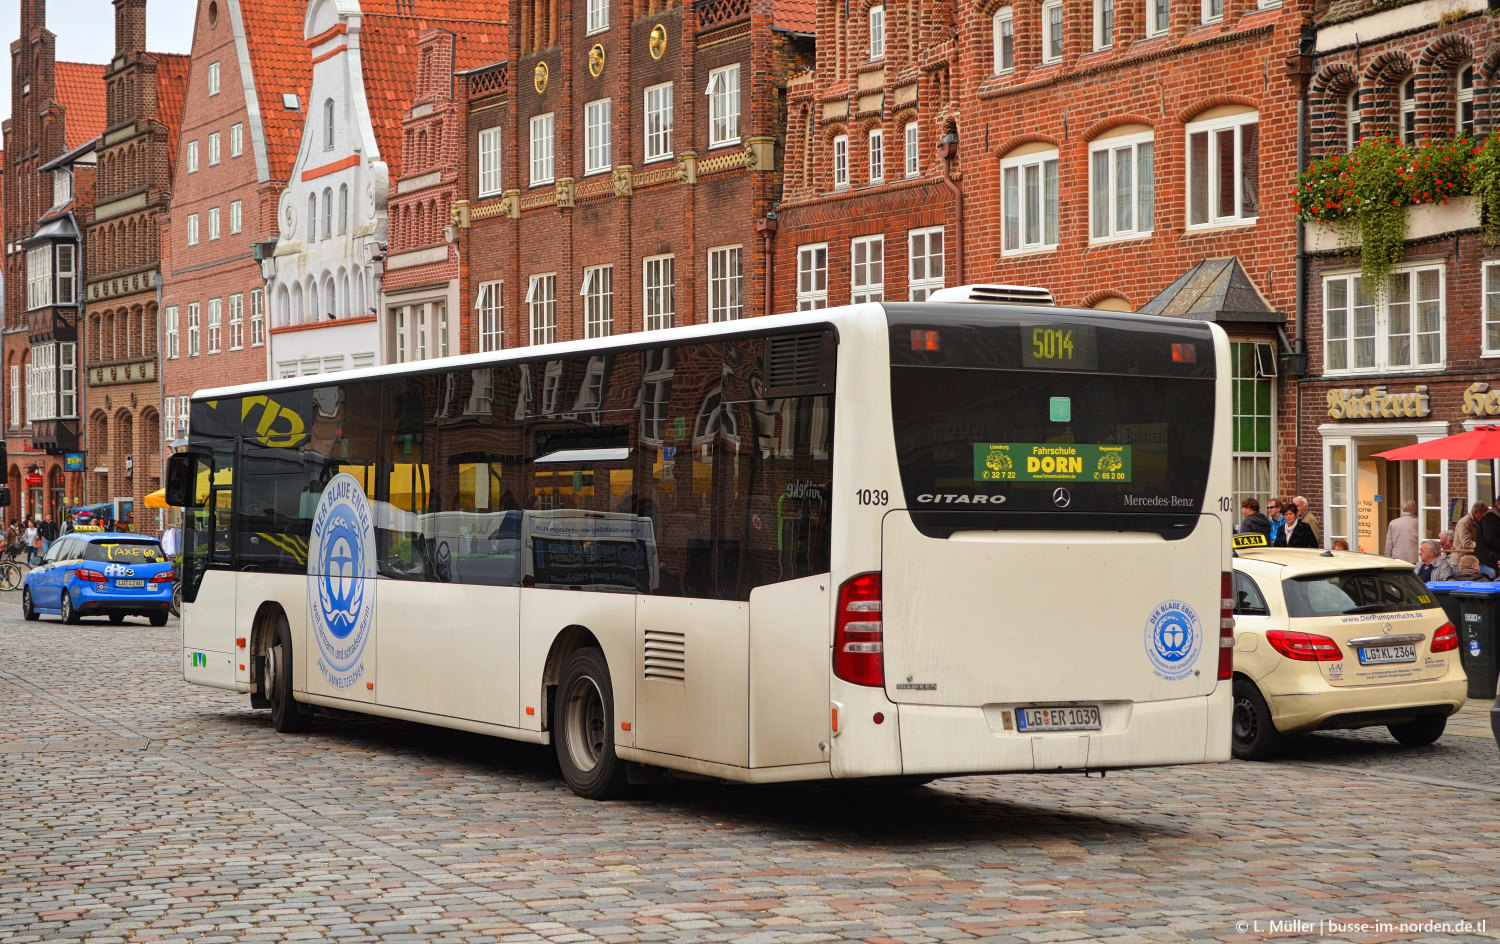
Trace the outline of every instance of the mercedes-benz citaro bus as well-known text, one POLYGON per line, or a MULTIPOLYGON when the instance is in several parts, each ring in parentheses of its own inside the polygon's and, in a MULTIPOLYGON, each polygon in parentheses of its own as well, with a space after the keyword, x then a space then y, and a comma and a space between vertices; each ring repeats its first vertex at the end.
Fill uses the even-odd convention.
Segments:
POLYGON ((169 461, 169 500, 184 507, 183 672, 187 681, 248 694, 283 733, 306 730, 318 705, 554 745, 568 787, 588 798, 619 793, 630 774, 672 771, 737 781, 934 777, 1007 772, 1084 771, 1227 760, 1231 749, 1230 376, 1226 335, 1206 322, 1054 307, 1045 290, 961 287, 919 303, 875 303, 409 363, 201 392, 191 399, 189 447, 169 461))

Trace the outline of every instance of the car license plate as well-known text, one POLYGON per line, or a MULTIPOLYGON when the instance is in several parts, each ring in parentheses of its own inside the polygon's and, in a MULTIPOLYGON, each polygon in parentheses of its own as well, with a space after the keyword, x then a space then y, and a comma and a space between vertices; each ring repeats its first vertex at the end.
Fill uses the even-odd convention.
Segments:
POLYGON ((1416 662, 1416 647, 1411 645, 1390 646, 1363 648, 1359 649, 1359 658, 1362 665, 1367 665, 1416 662))
POLYGON ((145 579, 117 579, 115 582, 116 587, 128 589, 137 589, 145 587, 145 579))
POLYGON ((1084 730, 1101 730, 1100 711, 1097 706, 1079 706, 1077 707, 1019 707, 1016 712, 1019 731, 1026 732, 1084 730))

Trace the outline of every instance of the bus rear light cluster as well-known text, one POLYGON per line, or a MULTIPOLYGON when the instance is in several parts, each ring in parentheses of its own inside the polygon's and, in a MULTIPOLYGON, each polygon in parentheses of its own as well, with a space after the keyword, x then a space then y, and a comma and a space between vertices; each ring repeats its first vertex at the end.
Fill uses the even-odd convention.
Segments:
POLYGON ((1221 621, 1217 680, 1231 680, 1233 671, 1234 632, 1235 622, 1233 613, 1234 605, 1233 572, 1223 572, 1221 579, 1221 621))
POLYGON ((1432 640, 1431 651, 1435 653, 1451 651, 1457 649, 1459 644, 1458 635, 1454 626, 1451 622, 1446 622, 1435 633, 1432 640))
POLYGON ((884 685, 881 577, 879 573, 866 573, 851 578, 840 587, 834 646, 834 673, 838 678, 856 684, 879 687, 884 685))
POLYGON ((1266 633, 1267 642, 1280 654, 1295 661, 1340 661, 1345 657, 1336 641, 1324 635, 1281 630, 1271 630, 1266 633))

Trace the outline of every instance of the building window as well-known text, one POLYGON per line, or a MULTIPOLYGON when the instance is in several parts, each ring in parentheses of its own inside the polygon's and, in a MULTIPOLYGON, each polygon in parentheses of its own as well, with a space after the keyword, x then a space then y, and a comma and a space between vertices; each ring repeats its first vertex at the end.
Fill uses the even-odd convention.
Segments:
POLYGON ((229 296, 229 350, 234 351, 243 349, 244 333, 244 295, 237 293, 229 296))
POLYGON ((176 437, 176 398, 169 396, 163 399, 163 420, 162 431, 164 440, 169 442, 176 437))
POLYGON ((230 233, 235 234, 240 233, 242 229, 242 201, 236 200, 231 202, 229 206, 230 228, 230 233))
POLYGON ((851 243, 851 303, 883 302, 883 235, 874 235, 854 239, 851 243))
POLYGON ((740 246, 712 248, 708 254, 709 304, 709 321, 713 323, 740 319, 743 313, 742 290, 742 250, 740 246))
POLYGON ((179 437, 186 437, 189 431, 190 426, 189 419, 189 397, 185 395, 177 397, 177 429, 179 437))
POLYGON ((875 129, 870 132, 868 139, 869 179, 871 183, 884 181, 884 164, 883 131, 879 129, 875 129))
POLYGON ((61 207, 72 201, 72 175, 70 170, 60 169, 53 172, 54 207, 61 207))
POLYGON ((710 71, 706 95, 709 100, 709 110, 710 148, 739 143, 740 87, 740 66, 736 64, 710 71))
POLYGON ((910 231, 908 235, 908 270, 909 300, 916 302, 925 301, 932 292, 943 287, 945 278, 944 228, 940 226, 910 231))
POLYGON ((45 420, 56 418, 56 343, 33 344, 27 371, 28 420, 45 420))
POLYGON ((1456 84, 1457 132, 1460 137, 1473 138, 1475 133, 1474 86, 1474 75, 1473 62, 1462 65, 1457 72, 1455 83, 1456 84))
POLYGON ((407 313, 408 309, 404 306, 393 308, 394 314, 394 335, 395 349, 394 354, 396 363, 405 363, 408 359, 408 341, 407 334, 408 328, 407 313))
POLYGON ((904 169, 906 178, 913 178, 919 176, 921 169, 919 149, 919 130, 918 123, 914 121, 906 124, 904 128, 904 169))
POLYGON ((822 309, 828 307, 828 247, 826 243, 798 246, 797 295, 797 311, 822 309))
POLYGON ((194 140, 187 143, 187 173, 195 173, 198 169, 198 142, 194 140))
POLYGON ((609 11, 608 0, 588 0, 587 9, 587 33, 591 34, 609 29, 609 11))
POLYGON ((323 217, 322 227, 323 239, 329 239, 333 234, 333 201, 331 188, 325 188, 322 195, 323 217))
POLYGON ((497 351, 503 349, 503 281, 480 283, 476 304, 476 309, 479 316, 479 351, 484 352, 497 351))
POLYGON ((1148 36, 1162 35, 1168 32, 1170 23, 1170 11, 1169 0, 1148 0, 1149 6, 1149 18, 1147 26, 1147 32, 1148 36))
POLYGON ((613 299, 612 280, 612 265, 584 268, 580 296, 584 299, 585 337, 589 339, 607 337, 612 334, 613 322, 612 303, 613 299))
POLYGON ((1234 508, 1246 497, 1256 497, 1264 510, 1271 495, 1274 481, 1272 470, 1274 388, 1270 378, 1260 376, 1256 362, 1257 347, 1268 347, 1251 342, 1231 342, 1233 380, 1233 425, 1234 508))
POLYGON ((235 158, 239 157, 243 154, 242 143, 243 128, 242 123, 235 123, 231 126, 230 133, 230 157, 235 158))
POLYGON ((1186 128, 1188 159, 1188 223, 1190 227, 1203 227, 1252 222, 1257 218, 1259 205, 1258 166, 1258 116, 1254 111, 1222 118, 1188 124, 1186 128))
POLYGON ((672 139, 673 123, 673 84, 669 82, 648 87, 645 91, 645 162, 671 158, 673 151, 672 139))
POLYGON ((1003 230, 1002 253, 1016 253, 1055 249, 1058 241, 1058 154, 1054 150, 1005 159, 1001 165, 1002 180, 1003 230))
POLYGON ((209 151, 209 166, 215 166, 221 162, 220 132, 211 132, 208 137, 209 151))
POLYGON ((8 413, 12 428, 21 426, 25 421, 22 403, 22 388, 21 365, 11 365, 10 370, 10 408, 8 413))
POLYGON ((428 316, 429 304, 420 304, 412 307, 416 314, 415 335, 416 360, 425 360, 428 356, 428 316))
POLYGON ((1091 239, 1096 240, 1147 235, 1152 232, 1154 193, 1153 138, 1150 132, 1107 139, 1092 144, 1090 154, 1090 185, 1091 239))
POLYGON ((882 4, 877 4, 870 7, 868 14, 869 24, 869 59, 873 62, 884 58, 885 37, 884 9, 882 4))
POLYGON ((1416 119, 1415 76, 1404 79, 1399 88, 1399 99, 1401 140, 1405 144, 1413 146, 1416 142, 1416 119))
POLYGON ((341 235, 347 233, 349 216, 349 190, 347 184, 341 184, 339 189, 338 226, 338 233, 341 235))
POLYGON ((324 110, 324 144, 325 150, 332 150, 335 146, 335 107, 333 98, 325 99, 324 110))
POLYGON ((1044 0, 1041 9, 1042 31, 1042 61, 1047 64, 1061 61, 1063 54, 1063 9, 1062 0, 1044 0))
POLYGON ((501 155, 502 131, 499 127, 481 130, 478 137, 479 159, 479 194, 481 198, 500 194, 502 190, 501 171, 501 155))
POLYGON ((586 143, 585 160, 585 174, 594 174, 608 171, 611 167, 611 103, 609 99, 604 99, 585 104, 586 143))
POLYGON ((525 301, 529 309, 530 325, 530 343, 534 345, 550 343, 556 340, 556 274, 531 276, 525 301))
POLYGON ((63 418, 74 418, 78 417, 77 376, 77 344, 73 342, 63 342, 58 345, 59 353, 58 392, 59 396, 58 417, 63 418))
POLYGON ((177 305, 166 306, 164 313, 166 358, 171 359, 179 358, 179 310, 177 305))
POLYGON ((674 257, 669 255, 646 258, 643 263, 644 309, 644 330, 658 330, 673 327, 675 315, 675 288, 674 257))
POLYGON ((847 135, 838 135, 833 140, 833 186, 835 190, 847 189, 849 185, 849 170, 848 139, 847 135))
POLYGON ((311 193, 308 198, 307 214, 308 218, 308 242, 311 243, 317 239, 317 228, 318 210, 317 197, 316 193, 311 193))
POLYGON ((208 215, 208 240, 212 241, 220 238, 220 211, 218 207, 209 208, 208 215))
POLYGON ((1359 88, 1355 88, 1349 94, 1346 100, 1346 139, 1347 147, 1352 150, 1359 142, 1361 135, 1361 97, 1359 88))
POLYGON ((1202 5, 1201 10, 1202 22, 1207 23, 1214 22, 1222 20, 1223 14, 1223 4, 1224 0, 1201 0, 1202 5))
POLYGON ((188 356, 193 357, 200 356, 200 305, 196 301, 188 305, 188 356))
POLYGON ((211 96, 219 94, 220 88, 220 62, 213 62, 208 65, 208 94, 211 96))
POLYGON ((1328 277, 1324 283, 1325 373, 1441 368, 1443 361, 1444 300, 1442 265, 1399 269, 1391 273, 1384 298, 1368 290, 1359 274, 1328 277))
POLYGON ((549 113, 533 117, 530 122, 530 184, 534 186, 551 183, 554 178, 553 145, 553 114, 549 113))
POLYGON ((222 333, 222 298, 213 298, 208 301, 208 320, 207 345, 208 353, 219 353, 221 349, 222 333))
POLYGON ((1114 20, 1114 0, 1094 0, 1094 50, 1101 50, 1113 45, 1114 20))
POLYGON ((75 246, 71 243, 57 243, 56 248, 56 287, 55 304, 60 305, 72 305, 76 303, 75 289, 76 283, 75 246))
POLYGON ((28 310, 32 310, 52 304, 52 243, 48 243, 27 250, 27 302, 28 310))
POLYGON ((257 289, 251 291, 251 344, 256 347, 265 345, 265 321, 264 298, 263 290, 257 289))
POLYGON ((992 18, 993 72, 999 74, 1010 72, 1014 67, 1014 16, 1012 7, 1003 7, 996 11, 992 18))

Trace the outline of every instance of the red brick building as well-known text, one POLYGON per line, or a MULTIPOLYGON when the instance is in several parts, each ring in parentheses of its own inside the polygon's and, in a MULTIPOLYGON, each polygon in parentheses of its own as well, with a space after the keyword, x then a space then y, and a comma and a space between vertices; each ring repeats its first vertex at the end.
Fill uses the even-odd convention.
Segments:
POLYGON ((277 237, 277 204, 296 156, 309 99, 312 65, 302 40, 303 10, 297 5, 268 0, 198 0, 189 74, 170 207, 162 227, 163 281, 162 291, 164 401, 159 452, 187 432, 187 400, 196 389, 265 380, 268 375, 266 303, 258 249, 277 237))
MULTIPOLYGON (((1418 502, 1421 537, 1436 538, 1477 498, 1491 499, 1494 486, 1489 462, 1389 462, 1374 456, 1384 450, 1495 423, 1500 415, 1500 252, 1483 240, 1477 197, 1408 208, 1405 252, 1382 293, 1363 283, 1356 246, 1343 245, 1339 234, 1319 223, 1308 226, 1307 327, 1309 374, 1299 389, 1297 487, 1319 511, 1327 540, 1341 535, 1361 550, 1383 550, 1386 526, 1406 501, 1418 502)), ((1338 0, 1320 15, 1309 101, 1311 159, 1344 153, 1363 136, 1385 133, 1407 141, 1482 136, 1500 130, 1494 95, 1500 64, 1500 28, 1481 1, 1467 0, 1444 7, 1440 18, 1427 3, 1338 0)))
POLYGON ((6 368, 4 423, 9 456, 7 475, 13 497, 7 519, 48 514, 58 517, 65 504, 76 504, 83 494, 81 473, 64 473, 64 453, 78 450, 81 385, 78 330, 83 278, 88 269, 82 242, 92 212, 95 171, 91 151, 105 124, 104 66, 55 61, 55 36, 46 26, 46 0, 21 0, 20 38, 11 44, 12 116, 3 126, 5 160, 4 217, 5 322, 3 351, 6 368))
POLYGON ((798 3, 768 0, 714 0, 687 6, 667 0, 561 5, 540 0, 521 0, 513 7, 507 60, 463 75, 467 108, 465 198, 455 210, 464 267, 464 350, 483 350, 744 317, 769 311, 769 253, 777 228, 771 212, 781 196, 785 81, 812 61, 810 18, 798 3))
POLYGON ((1285 438, 1276 446, 1275 370, 1277 337, 1277 322, 1295 307, 1295 213, 1288 194, 1296 175, 1296 111, 1308 71, 1298 55, 1306 4, 1233 0, 1117 4, 1109 0, 1049 0, 1012 4, 999 0, 963 7, 944 2, 823 0, 817 7, 818 65, 789 86, 787 174, 777 253, 777 308, 812 308, 864 300, 921 298, 944 284, 995 282, 1046 286, 1060 303, 1119 310, 1140 309, 1205 260, 1236 260, 1248 283, 1227 262, 1197 270, 1156 307, 1222 322, 1236 340, 1236 369, 1246 396, 1236 399, 1236 492, 1265 499, 1277 481, 1291 481, 1285 438), (1207 309, 1180 295, 1210 285, 1224 297, 1261 296, 1249 307, 1207 309))
POLYGON ((150 532, 158 530, 156 515, 144 515, 143 496, 161 487, 160 425, 161 383, 159 354, 158 294, 160 282, 160 222, 171 196, 172 166, 188 68, 188 57, 146 52, 146 0, 115 0, 115 54, 103 78, 107 101, 106 129, 91 158, 97 165, 95 208, 86 234, 89 263, 84 280, 86 309, 80 337, 85 381, 85 504, 111 503, 110 516, 133 528, 150 532))

